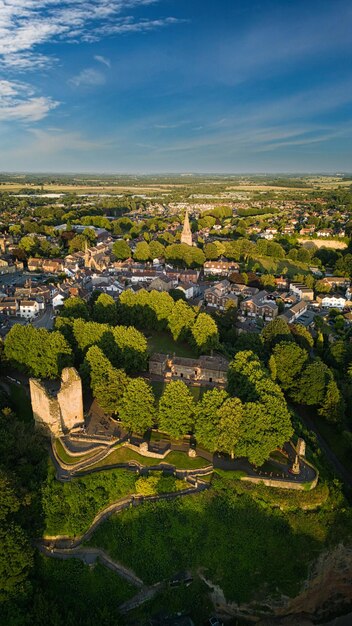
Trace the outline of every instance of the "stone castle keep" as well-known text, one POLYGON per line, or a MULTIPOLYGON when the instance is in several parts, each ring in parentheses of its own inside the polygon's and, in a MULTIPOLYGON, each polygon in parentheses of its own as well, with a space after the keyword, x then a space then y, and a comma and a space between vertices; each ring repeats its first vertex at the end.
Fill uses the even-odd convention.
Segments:
POLYGON ((81 379, 75 368, 69 367, 62 370, 61 383, 58 381, 42 381, 37 379, 31 378, 29 382, 30 388, 32 408, 36 426, 51 435, 56 437, 84 424, 82 385, 81 379))

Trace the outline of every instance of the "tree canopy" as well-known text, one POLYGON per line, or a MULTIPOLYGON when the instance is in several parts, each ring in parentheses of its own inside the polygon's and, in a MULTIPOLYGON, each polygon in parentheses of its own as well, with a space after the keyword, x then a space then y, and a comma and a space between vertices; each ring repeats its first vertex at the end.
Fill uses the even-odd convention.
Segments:
POLYGON ((129 430, 142 434, 154 425, 156 415, 155 406, 155 399, 153 391, 149 383, 141 378, 136 378, 129 381, 120 402, 119 409, 119 417, 125 427, 129 430))
POLYGON ((4 353, 6 358, 16 367, 20 370, 31 376, 42 378, 56 378, 60 375, 63 368, 72 365, 73 360, 72 353, 72 349, 62 334, 58 331, 50 332, 43 328, 37 329, 31 325, 25 326, 15 324, 11 329, 6 337, 4 353))
POLYGON ((189 432, 192 428, 194 419, 195 407, 193 396, 183 381, 170 381, 166 386, 159 402, 158 421, 158 426, 160 430, 169 434, 175 438, 181 437, 189 432))

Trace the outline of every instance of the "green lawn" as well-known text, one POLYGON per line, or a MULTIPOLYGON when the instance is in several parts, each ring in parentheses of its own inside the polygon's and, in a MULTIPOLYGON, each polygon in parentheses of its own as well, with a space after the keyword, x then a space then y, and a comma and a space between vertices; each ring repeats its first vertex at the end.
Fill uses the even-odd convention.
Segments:
POLYGON ((181 469, 197 469, 207 467, 211 464, 204 458, 198 456, 194 458, 189 457, 188 455, 182 452, 176 451, 172 451, 165 457, 165 462, 175 465, 176 468, 181 469))
POLYGON ((309 273, 309 269, 308 265, 300 262, 294 261, 287 259, 276 259, 272 257, 257 257, 254 259, 249 259, 247 269, 250 270, 255 266, 253 265, 259 266, 259 271, 264 271, 275 274, 285 273, 288 271, 291 275, 298 274, 305 274, 309 273), (284 271, 286 267, 286 272, 284 271))
POLYGON ((130 567, 148 583, 169 579, 180 571, 191 570, 194 576, 200 567, 210 581, 221 586, 227 599, 245 603, 262 589, 268 592, 295 595, 307 573, 310 562, 323 550, 352 532, 352 514, 335 491, 324 493, 329 501, 317 511, 302 510, 302 506, 306 506, 318 496, 324 501, 324 494, 312 492, 287 493, 283 490, 270 489, 260 485, 254 489, 237 479, 225 479, 214 474, 211 491, 172 501, 162 501, 146 504, 113 516, 99 527, 89 543, 101 547, 130 567), (286 503, 288 508, 283 511, 278 507, 286 503))
POLYGON ((208 466, 209 462, 199 456, 194 459, 190 458, 186 453, 173 451, 168 454, 164 459, 158 460, 160 459, 143 456, 124 446, 121 446, 114 450, 106 457, 94 465, 89 469, 108 466, 131 461, 138 461, 141 465, 148 466, 153 466, 162 463, 167 463, 175 466, 179 469, 197 469, 208 466))
MULTIPOLYGON (((156 399, 159 400, 165 388, 165 386, 169 383, 165 383, 161 381, 150 381, 152 387, 155 395, 156 399)), ((204 393, 207 389, 203 387, 188 386, 189 391, 191 392, 193 396, 195 401, 198 402, 201 398, 204 393)))
POLYGON ((184 357, 196 358, 197 354, 196 350, 189 344, 185 342, 175 342, 172 337, 171 334, 165 331, 160 332, 155 332, 151 334, 148 338, 148 344, 149 350, 153 353, 158 352, 168 354, 171 356, 175 353, 177 356, 184 357))
POLYGON ((85 460, 89 458, 96 453, 92 451, 88 451, 84 454, 77 456, 73 456, 67 453, 62 443, 59 439, 56 439, 54 443, 56 451, 58 456, 65 464, 74 465, 81 461, 85 460))

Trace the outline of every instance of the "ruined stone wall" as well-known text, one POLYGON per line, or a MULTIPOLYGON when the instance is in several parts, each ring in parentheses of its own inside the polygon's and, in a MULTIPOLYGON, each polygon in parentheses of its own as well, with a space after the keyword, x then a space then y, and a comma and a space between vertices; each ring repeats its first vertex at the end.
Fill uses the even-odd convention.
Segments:
POLYGON ((56 398, 51 396, 39 380, 31 378, 29 381, 30 386, 31 400, 33 413, 36 426, 42 430, 47 434, 51 434, 58 437, 62 432, 60 411, 58 403, 56 398))
POLYGON ((57 396, 62 419, 63 429, 68 431, 81 425, 84 423, 82 384, 81 379, 77 372, 74 368, 65 368, 62 372, 62 384, 57 396))
POLYGON ((317 484, 319 478, 318 473, 314 480, 310 483, 305 483, 278 479, 272 478, 274 477, 268 478, 261 477, 245 476, 241 477, 241 481, 242 480, 258 484, 262 483, 267 486, 276 488, 285 489, 303 490, 307 490, 307 485, 309 484, 309 491, 315 488, 317 484))
POLYGON ((36 426, 54 437, 60 436, 63 432, 67 432, 84 423, 82 385, 81 380, 77 372, 74 368, 65 368, 62 373, 62 381, 61 386, 57 394, 50 393, 49 389, 45 387, 45 384, 36 379, 30 379, 30 387, 32 408, 36 426))

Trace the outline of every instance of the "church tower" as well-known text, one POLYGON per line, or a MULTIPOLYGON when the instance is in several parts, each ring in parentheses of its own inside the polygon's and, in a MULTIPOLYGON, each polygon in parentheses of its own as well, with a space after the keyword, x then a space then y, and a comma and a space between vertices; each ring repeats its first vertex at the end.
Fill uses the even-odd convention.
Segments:
POLYGON ((188 210, 186 210, 184 224, 181 236, 181 243, 188 244, 186 245, 192 246, 193 244, 192 239, 192 235, 190 227, 189 219, 188 210))

